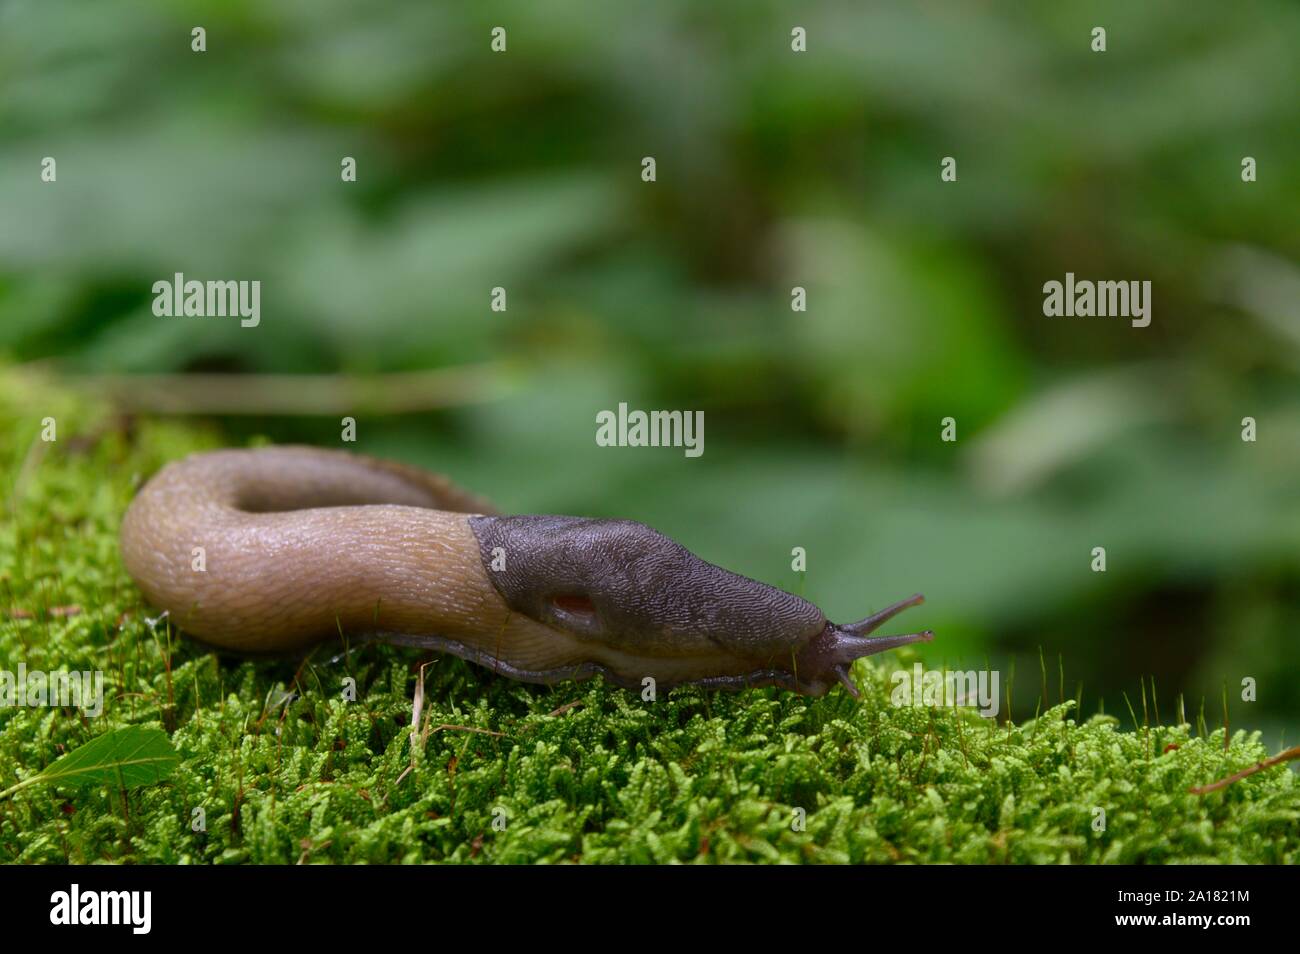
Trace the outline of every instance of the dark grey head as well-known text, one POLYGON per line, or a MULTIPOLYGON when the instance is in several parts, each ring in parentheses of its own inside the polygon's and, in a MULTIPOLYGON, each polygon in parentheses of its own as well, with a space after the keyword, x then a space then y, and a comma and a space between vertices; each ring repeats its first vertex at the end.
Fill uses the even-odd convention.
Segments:
POLYGON ((908 643, 933 638, 929 632, 867 640, 866 634, 899 611, 921 601, 919 594, 854 625, 831 624, 817 607, 802 598, 707 563, 667 537, 639 522, 552 516, 470 517, 487 576, 510 609, 580 640, 603 644, 644 661, 649 672, 655 660, 699 659, 698 672, 685 681, 724 686, 779 684, 810 695, 823 695, 837 679, 856 695, 847 667, 856 658, 908 643))

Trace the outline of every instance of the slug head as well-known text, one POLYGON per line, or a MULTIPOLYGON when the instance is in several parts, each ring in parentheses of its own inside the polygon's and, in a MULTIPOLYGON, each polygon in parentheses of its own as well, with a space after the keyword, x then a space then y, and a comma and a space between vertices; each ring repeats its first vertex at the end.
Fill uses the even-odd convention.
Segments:
POLYGON ((551 516, 475 517, 469 519, 488 579, 510 609, 578 640, 607 647, 628 664, 607 675, 622 685, 638 685, 641 675, 655 675, 661 685, 695 683, 723 688, 776 684, 810 695, 823 695, 838 681, 857 694, 847 672, 853 659, 933 636, 928 633, 869 639, 868 632, 902 609, 921 601, 916 596, 857 623, 842 627, 829 622, 817 607, 801 598, 705 562, 669 538, 638 522, 551 516))

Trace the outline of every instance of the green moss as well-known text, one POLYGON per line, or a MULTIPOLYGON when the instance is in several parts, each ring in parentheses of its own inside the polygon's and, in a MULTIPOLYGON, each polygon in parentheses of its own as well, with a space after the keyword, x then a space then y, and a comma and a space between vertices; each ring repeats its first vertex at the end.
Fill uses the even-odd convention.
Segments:
POLYGON ((1258 735, 1237 730, 1224 750, 1223 729, 1198 738, 1187 724, 1123 731, 1113 717, 1097 716, 1079 725, 1068 702, 1020 726, 995 725, 965 711, 893 708, 887 675, 899 658, 859 664, 860 703, 838 690, 818 701, 765 689, 723 696, 683 689, 653 704, 597 681, 548 687, 518 685, 457 661, 379 645, 322 648, 307 660, 223 661, 154 623, 117 557, 117 522, 140 480, 169 459, 219 442, 212 433, 171 424, 140 423, 128 434, 60 394, 20 394, 0 383, 3 490, 7 506, 0 546, 0 668, 104 670, 105 714, 89 719, 74 709, 0 708, 0 787, 9 786, 105 730, 125 724, 158 724, 169 732, 184 761, 169 782, 129 792, 32 787, 0 805, 0 860, 34 862, 121 860, 164 862, 533 862, 804 861, 817 862, 1295 862, 1297 857, 1300 788, 1293 773, 1280 766, 1202 798, 1186 791, 1266 757, 1258 735), (417 668, 427 661, 425 712, 431 733, 412 756, 409 729, 417 668), (57 443, 39 440, 41 417, 59 419, 57 443), (342 698, 346 677, 356 679, 357 701, 342 698), (206 813, 206 831, 191 830, 196 808, 206 813), (1105 831, 1093 831, 1095 809, 1105 810, 1105 831), (82 611, 66 618, 51 611, 70 605, 82 611), (792 824, 799 808, 807 817, 803 831, 792 824))

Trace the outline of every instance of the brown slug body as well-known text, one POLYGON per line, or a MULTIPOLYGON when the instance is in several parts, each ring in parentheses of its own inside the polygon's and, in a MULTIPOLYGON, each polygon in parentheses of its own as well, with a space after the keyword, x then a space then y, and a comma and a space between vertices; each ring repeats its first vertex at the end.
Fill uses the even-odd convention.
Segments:
POLYGON ((410 467, 351 454, 297 446, 199 453, 165 467, 139 492, 122 521, 121 544, 126 567, 151 602, 168 611, 175 626, 214 645, 242 652, 290 651, 333 636, 364 634, 453 654, 515 679, 546 683, 600 674, 622 687, 639 688, 651 676, 661 689, 688 683, 720 688, 777 685, 809 695, 823 695, 837 680, 856 695, 847 667, 856 658, 931 637, 931 632, 868 639, 876 626, 922 599, 914 595, 852 625, 835 625, 806 600, 707 563, 663 535, 635 521, 546 516, 494 516, 487 505, 440 477, 410 467))

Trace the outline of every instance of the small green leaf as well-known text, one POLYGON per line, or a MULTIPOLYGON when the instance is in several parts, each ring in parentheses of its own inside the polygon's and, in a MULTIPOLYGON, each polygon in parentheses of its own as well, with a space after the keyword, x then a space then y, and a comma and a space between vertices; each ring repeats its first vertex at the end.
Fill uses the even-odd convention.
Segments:
POLYGON ((127 788, 157 783, 170 774, 179 763, 180 758, 166 734, 159 729, 145 726, 128 726, 105 733, 66 754, 37 774, 0 793, 2 799, 23 788, 36 783, 52 783, 79 786, 91 784, 111 784, 127 788))

